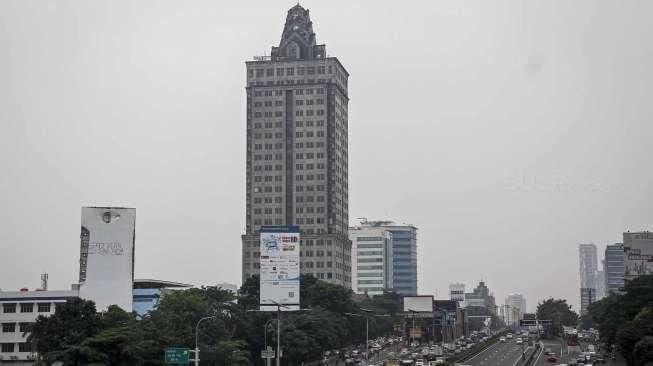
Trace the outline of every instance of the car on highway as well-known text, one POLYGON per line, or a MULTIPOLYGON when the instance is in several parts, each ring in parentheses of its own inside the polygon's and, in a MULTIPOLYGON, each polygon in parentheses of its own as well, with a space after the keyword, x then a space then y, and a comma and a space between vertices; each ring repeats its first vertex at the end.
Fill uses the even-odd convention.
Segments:
POLYGON ((506 337, 500 337, 500 342, 506 342, 507 341, 506 337))
POLYGON ((523 344, 523 342, 522 338, 517 338, 515 342, 517 344, 523 344))
POLYGON ((558 362, 558 359, 555 353, 551 352, 547 355, 547 361, 551 363, 555 363, 558 362))
POLYGON ((513 334, 512 333, 508 333, 507 336, 508 339, 512 339, 513 338, 513 334))

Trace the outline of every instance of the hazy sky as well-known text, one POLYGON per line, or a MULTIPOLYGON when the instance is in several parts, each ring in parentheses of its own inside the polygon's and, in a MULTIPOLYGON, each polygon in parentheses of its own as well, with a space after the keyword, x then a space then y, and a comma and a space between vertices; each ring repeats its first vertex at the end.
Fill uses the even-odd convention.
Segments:
MULTIPOLYGON (((578 242, 593 242, 603 245, 620 241, 623 230, 653 229, 653 122, 653 53, 652 1, 456 1, 301 1, 310 11, 319 43, 326 43, 328 54, 338 57, 351 74, 349 85, 350 218, 392 219, 418 226, 419 292, 446 297, 449 282, 466 282, 468 289, 484 278, 501 304, 507 292, 524 292, 531 310, 538 299, 554 295, 578 304, 578 242)), ((241 283, 241 239, 245 218, 245 61, 277 45, 291 1, 56 1, 2 0, 0 10, 0 289, 37 288, 42 271, 50 274, 50 288, 67 288, 78 276, 81 205, 123 205, 137 208, 136 276, 202 284, 221 282, 241 283)))

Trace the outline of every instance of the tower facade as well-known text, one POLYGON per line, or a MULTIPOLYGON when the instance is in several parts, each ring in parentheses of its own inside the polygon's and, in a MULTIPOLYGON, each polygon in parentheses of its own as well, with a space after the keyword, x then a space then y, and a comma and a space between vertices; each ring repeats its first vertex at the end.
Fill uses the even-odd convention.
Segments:
POLYGON ((259 230, 262 225, 297 225, 301 228, 300 261, 301 272, 311 274, 319 279, 349 287, 351 286, 351 242, 348 237, 348 73, 337 58, 326 56, 326 45, 318 45, 308 10, 298 5, 288 11, 279 45, 271 49, 270 56, 262 56, 246 62, 247 82, 246 218, 245 233, 242 237, 242 280, 259 273, 259 230))
POLYGON ((581 315, 585 315, 590 304, 596 301, 598 284, 597 275, 598 267, 597 248, 595 244, 579 244, 579 267, 581 315))

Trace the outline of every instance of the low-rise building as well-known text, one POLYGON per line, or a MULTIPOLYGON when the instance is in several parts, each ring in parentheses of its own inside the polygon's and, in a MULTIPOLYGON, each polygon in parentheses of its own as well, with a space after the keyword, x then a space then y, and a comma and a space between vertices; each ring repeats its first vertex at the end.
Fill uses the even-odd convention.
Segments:
POLYGON ((78 297, 78 290, 46 291, 29 291, 23 288, 21 291, 9 292, 4 291, 0 292, 0 365, 25 365, 35 358, 31 346, 27 341, 27 331, 29 326, 36 321, 37 317, 41 315, 49 316, 55 312, 57 304, 64 303, 69 299, 78 297))

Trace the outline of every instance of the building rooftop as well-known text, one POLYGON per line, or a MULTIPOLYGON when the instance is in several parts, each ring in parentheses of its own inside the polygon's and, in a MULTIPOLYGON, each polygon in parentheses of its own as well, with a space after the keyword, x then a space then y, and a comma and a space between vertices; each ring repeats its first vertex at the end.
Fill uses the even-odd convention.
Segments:
POLYGON ((189 284, 175 282, 167 281, 152 279, 135 279, 133 285, 133 289, 149 289, 172 288, 185 288, 194 287, 193 285, 189 284))

